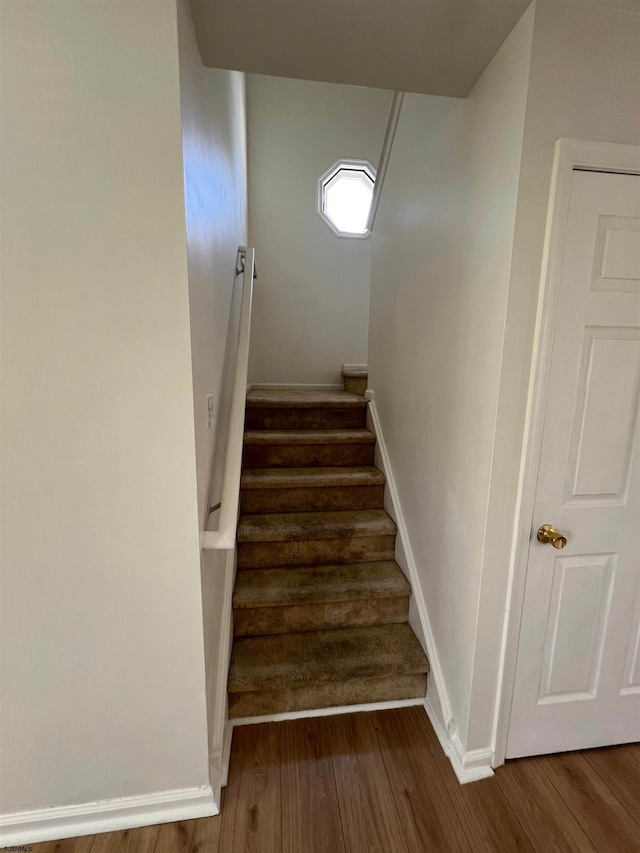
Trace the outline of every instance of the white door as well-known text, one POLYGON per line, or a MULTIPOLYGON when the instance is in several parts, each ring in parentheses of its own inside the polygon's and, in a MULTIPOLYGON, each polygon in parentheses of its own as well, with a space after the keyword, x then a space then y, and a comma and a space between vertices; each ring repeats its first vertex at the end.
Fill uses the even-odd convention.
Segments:
POLYGON ((640 176, 574 170, 566 229, 534 511, 506 757, 532 755, 640 740, 640 457, 638 418, 640 391, 640 176), (546 523, 554 526, 567 541, 562 549, 537 541, 537 529, 546 523))

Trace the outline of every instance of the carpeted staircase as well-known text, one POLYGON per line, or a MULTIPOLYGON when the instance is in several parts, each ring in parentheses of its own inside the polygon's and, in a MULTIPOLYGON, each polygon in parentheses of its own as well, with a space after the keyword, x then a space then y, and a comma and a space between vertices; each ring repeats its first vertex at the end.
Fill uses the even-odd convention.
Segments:
POLYGON ((375 436, 366 429, 366 399, 351 392, 303 392, 259 390, 248 393, 246 415, 238 547, 238 573, 233 597, 234 639, 228 687, 231 718, 425 696, 428 662, 407 621, 411 586, 394 560, 396 525, 383 508, 384 474, 373 466, 375 436))

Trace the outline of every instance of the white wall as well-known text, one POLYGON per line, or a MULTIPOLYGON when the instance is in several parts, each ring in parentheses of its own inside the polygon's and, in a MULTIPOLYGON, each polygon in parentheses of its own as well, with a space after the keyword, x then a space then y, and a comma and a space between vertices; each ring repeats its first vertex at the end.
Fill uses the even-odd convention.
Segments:
POLYGON ((370 380, 388 448, 455 722, 464 743, 470 698, 479 590, 504 327, 522 143, 533 17, 531 10, 525 14, 465 101, 414 95, 406 95, 373 237, 369 354, 370 380))
POLYGON ((4 0, 0 6, 2 50, 1 209, 2 217, 1 673, 2 677, 0 802, 5 813, 208 785, 207 743, 189 316, 175 3, 150 0, 126 3, 4 0))
POLYGON ((377 166, 391 103, 390 92, 322 83, 249 75, 248 80, 249 184, 249 217, 250 239, 255 248, 259 277, 256 283, 251 347, 250 382, 339 384, 342 363, 366 363, 370 270, 370 240, 338 238, 317 215, 317 183, 322 174, 341 157, 367 159, 377 166))
MULTIPOLYGON (((238 246, 247 244, 247 178, 245 88, 244 73, 205 68, 202 63, 189 7, 188 0, 178 0, 178 28, 190 316, 199 519, 201 533, 208 523, 207 503, 220 501, 224 465, 242 280, 235 277, 238 246), (214 395, 215 423, 209 430, 206 396, 214 395)), ((203 551, 201 576, 209 745, 213 785, 218 788, 223 732, 217 709, 220 689, 226 694, 226 671, 219 655, 224 633, 228 628, 222 621, 226 553, 203 551)), ((219 516, 211 516, 214 526, 219 516)))
POLYGON ((222 378, 231 306, 235 288, 235 271, 237 248, 247 242, 247 178, 245 88, 244 74, 203 67, 187 0, 178 0, 178 25, 180 64, 180 84, 183 144, 190 315, 199 518, 201 530, 206 526, 208 498, 219 499, 210 493, 214 476, 214 450, 218 437, 218 427, 224 420, 221 404, 222 378), (212 429, 208 428, 207 395, 213 395, 216 416, 212 429))
POLYGON ((536 3, 530 79, 505 332, 480 601, 478 606, 477 629, 468 747, 472 749, 486 746, 490 743, 498 675, 503 618, 510 561, 511 531, 513 525, 537 300, 539 290, 545 226, 555 142, 562 137, 595 141, 640 144, 640 14, 609 7, 624 4, 615 0, 606 4, 545 0, 536 3))

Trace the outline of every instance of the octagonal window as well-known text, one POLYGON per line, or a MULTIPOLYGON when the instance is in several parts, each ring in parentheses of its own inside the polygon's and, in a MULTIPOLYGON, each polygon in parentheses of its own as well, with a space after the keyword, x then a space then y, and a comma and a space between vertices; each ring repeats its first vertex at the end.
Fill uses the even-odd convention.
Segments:
POLYGON ((346 237, 365 238, 369 236, 367 225, 372 200, 376 171, 368 161, 350 160, 340 160, 319 179, 319 212, 326 223, 338 236, 346 237))

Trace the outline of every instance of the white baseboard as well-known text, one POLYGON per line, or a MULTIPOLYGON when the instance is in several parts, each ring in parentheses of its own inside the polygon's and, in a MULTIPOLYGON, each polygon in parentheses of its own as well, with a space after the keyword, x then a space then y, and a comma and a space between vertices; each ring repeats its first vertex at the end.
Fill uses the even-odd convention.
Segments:
POLYGON ((410 611, 410 624, 423 644, 430 663, 429 683, 430 689, 423 704, 443 749, 449 758, 459 781, 463 784, 493 775, 492 763, 493 753, 490 748, 466 752, 456 730, 442 669, 430 622, 428 611, 408 533, 400 499, 375 401, 375 393, 370 388, 364 396, 369 401, 368 412, 368 425, 376 436, 376 462, 386 475, 385 507, 396 523, 398 530, 396 545, 396 560, 409 579, 412 589, 412 607, 410 611), (429 696, 432 684, 435 689, 435 697, 429 696))
MULTIPOLYGON (((445 740, 448 744, 449 736, 449 728, 445 723, 438 695, 434 683, 434 679, 428 679, 427 684, 427 691, 425 699, 425 707, 434 728, 437 732, 442 732, 445 740)), ((439 734, 439 739, 442 741, 439 734)))
POLYGON ((297 391, 328 391, 343 390, 343 383, 338 383, 316 384, 311 383, 307 384, 287 383, 250 383, 247 387, 247 393, 253 390, 268 389, 272 390, 297 391))
POLYGON ((449 757, 451 748, 450 741, 441 717, 435 709, 428 694, 424 701, 424 707, 432 727, 445 754, 449 757))
POLYGON ((464 784, 493 776, 494 772, 492 767, 493 751, 489 748, 466 751, 456 731, 451 738, 451 752, 449 756, 451 763, 460 783, 464 784))
POLYGON ((232 727, 228 718, 227 684, 233 641, 233 629, 232 600, 236 574, 236 549, 231 549, 225 552, 221 552, 224 556, 224 578, 222 586, 222 611, 219 629, 220 635, 215 675, 208 702, 209 712, 212 716, 210 731, 209 778, 216 802, 219 806, 221 788, 226 786, 232 739, 232 727))
POLYGON ((222 759, 222 763, 221 786, 224 787, 227 785, 233 734, 233 726, 231 721, 227 720, 225 726, 222 759))
MULTIPOLYGON (((214 800, 217 808, 220 809, 222 788, 226 787, 228 779, 228 775, 233 732, 233 727, 227 718, 224 723, 221 748, 214 751, 210 754, 209 771, 210 784, 212 788, 214 800)), ((226 693, 226 683, 223 688, 226 693)))
POLYGON ((398 528, 396 554, 399 564, 407 576, 412 588, 412 594, 419 623, 414 629, 424 643, 426 653, 430 663, 430 675, 434 682, 445 723, 448 727, 451 717, 450 705, 438 654, 431 627, 425 599, 422 589, 415 559, 412 550, 386 443, 377 411, 373 391, 368 390, 364 396, 369 400, 368 413, 369 426, 376 436, 376 452, 380 466, 386 476, 385 507, 394 520, 398 528))
POLYGON ((286 712, 268 715, 232 719, 231 722, 234 727, 270 722, 276 722, 299 719, 365 712, 370 712, 423 705, 424 698, 416 698, 412 699, 397 700, 349 705, 299 711, 286 712))
POLYGON ((445 754, 449 759, 453 769, 460 784, 465 784, 494 776, 492 765, 493 753, 491 749, 477 750, 466 752, 456 731, 450 738, 442 724, 442 720, 427 697, 424 703, 425 710, 436 735, 445 754))
POLYGON ((219 813, 210 785, 199 787, 160 792, 154 794, 119 798, 76 805, 41 809, 6 815, 0 818, 0 846, 8 847, 114 831, 156 824, 211 816, 219 813))

